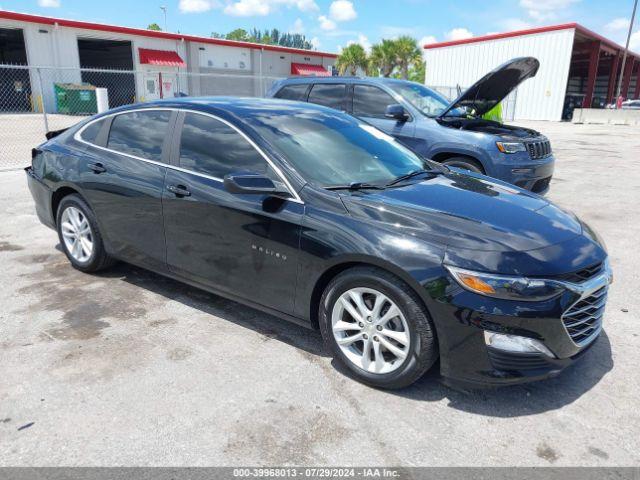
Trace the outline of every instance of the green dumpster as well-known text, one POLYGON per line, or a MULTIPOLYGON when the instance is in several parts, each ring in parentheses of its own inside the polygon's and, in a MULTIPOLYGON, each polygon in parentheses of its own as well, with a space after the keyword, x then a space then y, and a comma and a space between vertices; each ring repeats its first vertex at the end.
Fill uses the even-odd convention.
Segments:
POLYGON ((89 84, 56 83, 54 86, 54 91, 56 99, 57 112, 64 114, 92 114, 97 113, 96 87, 89 84))

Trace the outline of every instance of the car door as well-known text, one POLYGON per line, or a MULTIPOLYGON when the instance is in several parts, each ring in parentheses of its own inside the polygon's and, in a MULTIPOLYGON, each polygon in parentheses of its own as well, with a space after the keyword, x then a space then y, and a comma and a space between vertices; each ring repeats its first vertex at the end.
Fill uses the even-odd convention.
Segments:
POLYGON ((354 84, 352 96, 352 115, 362 119, 388 134, 396 138, 407 146, 412 147, 415 143, 414 139, 415 133, 415 122, 413 118, 410 118, 406 121, 400 121, 393 119, 386 118, 385 113, 388 105, 400 103, 389 94, 377 86, 362 84, 354 84))
POLYGON ((286 313, 292 313, 296 281, 299 238, 304 206, 300 201, 274 198, 264 195, 231 193, 224 189, 223 178, 226 174, 246 172, 266 174, 278 182, 283 180, 265 157, 240 131, 227 122, 204 113, 183 112, 176 125, 175 156, 178 168, 168 170, 163 197, 164 222, 167 245, 167 264, 171 271, 187 279, 286 313))
POLYGON ((101 231, 110 253, 123 260, 157 270, 166 270, 162 207, 162 195, 166 170, 167 140, 177 113, 163 109, 147 109, 135 111, 129 111, 107 118, 98 131, 91 123, 79 134, 86 146, 79 176, 79 183, 99 222, 101 231))

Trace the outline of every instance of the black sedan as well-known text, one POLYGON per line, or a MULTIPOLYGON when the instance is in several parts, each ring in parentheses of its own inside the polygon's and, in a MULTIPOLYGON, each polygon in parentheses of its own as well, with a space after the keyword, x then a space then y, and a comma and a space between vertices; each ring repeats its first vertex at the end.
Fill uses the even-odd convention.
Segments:
POLYGON ((360 380, 371 385, 396 389, 413 383, 439 359, 440 372, 449 381, 475 386, 510 384, 553 376, 583 354, 599 336, 611 273, 602 241, 586 224, 541 197, 508 184, 473 173, 448 168, 422 158, 377 129, 350 116, 317 105, 276 100, 221 98, 169 100, 126 107, 95 116, 65 131, 49 134, 50 140, 33 150, 32 166, 25 169, 40 221, 58 231, 60 243, 73 267, 85 272, 96 272, 119 260, 141 266, 309 327, 319 328, 334 356, 360 380))

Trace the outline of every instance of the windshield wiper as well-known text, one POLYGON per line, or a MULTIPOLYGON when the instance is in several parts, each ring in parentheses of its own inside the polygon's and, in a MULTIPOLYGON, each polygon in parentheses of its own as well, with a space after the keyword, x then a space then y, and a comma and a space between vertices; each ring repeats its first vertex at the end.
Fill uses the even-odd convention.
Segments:
POLYGON ((389 187, 410 179, 417 176, 425 174, 435 174, 442 173, 438 170, 434 169, 418 169, 420 170, 415 170, 408 173, 400 176, 385 185, 387 187, 389 187))
POLYGON ((348 185, 334 185, 322 187, 328 190, 358 190, 371 189, 382 190, 386 187, 383 186, 371 184, 363 182, 353 182, 348 185))

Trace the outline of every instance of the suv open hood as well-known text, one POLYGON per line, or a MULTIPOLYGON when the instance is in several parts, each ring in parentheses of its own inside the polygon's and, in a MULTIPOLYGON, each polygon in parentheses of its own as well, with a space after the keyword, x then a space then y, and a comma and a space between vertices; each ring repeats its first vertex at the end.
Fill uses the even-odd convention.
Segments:
POLYGON ((521 83, 525 80, 535 76, 540 65, 538 60, 533 57, 520 57, 511 60, 498 67, 486 75, 465 91, 442 112, 439 117, 445 117, 451 110, 462 107, 469 107, 474 109, 477 116, 481 116, 488 112, 500 102, 521 83))

